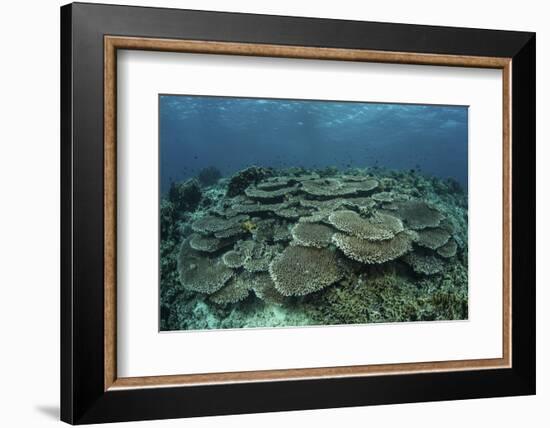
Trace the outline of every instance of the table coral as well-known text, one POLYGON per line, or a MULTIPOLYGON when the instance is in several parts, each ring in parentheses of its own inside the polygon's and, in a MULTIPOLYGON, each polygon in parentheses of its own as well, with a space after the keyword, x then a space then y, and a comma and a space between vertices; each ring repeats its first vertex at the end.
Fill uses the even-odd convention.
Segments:
POLYGON ((300 168, 277 170, 260 167, 250 167, 201 190, 196 181, 190 180, 172 185, 171 192, 161 199, 160 213, 161 325, 163 329, 194 328, 233 328, 262 322, 271 325, 303 325, 338 322, 371 322, 401 320, 456 318, 467 312, 467 276, 451 272, 467 272, 467 200, 461 193, 454 194, 445 182, 426 178, 415 171, 398 173, 381 169, 359 170, 343 173, 337 170, 311 170, 300 168))
POLYGON ((289 246, 278 256, 272 261, 269 267, 269 272, 275 284, 276 289, 282 294, 286 296, 300 296, 314 292, 334 283, 342 278, 343 272, 337 256, 334 252, 328 249, 321 249, 309 247, 295 246, 289 246))

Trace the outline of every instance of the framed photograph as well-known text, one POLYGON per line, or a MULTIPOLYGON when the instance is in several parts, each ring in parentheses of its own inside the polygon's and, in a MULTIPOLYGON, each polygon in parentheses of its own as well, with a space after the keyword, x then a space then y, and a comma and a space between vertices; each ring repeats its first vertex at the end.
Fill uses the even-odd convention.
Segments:
POLYGON ((75 3, 61 8, 61 190, 62 194, 61 371, 61 420, 75 424, 535 394, 535 39, 533 33, 75 3))

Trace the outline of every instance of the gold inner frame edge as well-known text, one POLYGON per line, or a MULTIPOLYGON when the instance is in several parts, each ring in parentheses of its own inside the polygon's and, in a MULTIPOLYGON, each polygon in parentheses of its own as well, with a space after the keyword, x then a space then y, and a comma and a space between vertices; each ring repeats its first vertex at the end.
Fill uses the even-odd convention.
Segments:
POLYGON ((511 368, 511 329, 512 325, 511 312, 511 193, 512 175, 511 152, 511 85, 512 71, 510 58, 433 54, 297 46, 205 41, 112 36, 104 36, 104 390, 182 386, 209 385, 213 384, 351 377, 504 368, 511 368), (411 363, 346 366, 197 374, 119 378, 117 374, 116 273, 116 191, 117 187, 116 154, 116 127, 117 49, 271 57, 404 64, 448 66, 501 69, 503 86, 503 155, 502 159, 503 171, 503 320, 502 324, 503 346, 501 358, 411 363))

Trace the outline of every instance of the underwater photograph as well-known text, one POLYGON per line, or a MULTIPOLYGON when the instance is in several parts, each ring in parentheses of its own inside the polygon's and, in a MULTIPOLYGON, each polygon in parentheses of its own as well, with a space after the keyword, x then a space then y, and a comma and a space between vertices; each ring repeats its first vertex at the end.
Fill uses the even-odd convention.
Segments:
POLYGON ((409 104, 160 94, 159 99, 159 279, 160 331, 344 325, 468 319, 468 106, 409 104))

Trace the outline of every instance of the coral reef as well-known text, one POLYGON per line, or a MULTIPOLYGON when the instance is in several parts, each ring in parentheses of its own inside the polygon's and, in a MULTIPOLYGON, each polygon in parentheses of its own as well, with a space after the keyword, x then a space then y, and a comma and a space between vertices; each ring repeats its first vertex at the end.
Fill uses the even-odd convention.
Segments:
POLYGON ((438 319, 463 319, 467 317, 467 196, 452 182, 424 176, 417 171, 395 171, 376 168, 342 171, 332 168, 314 170, 301 168, 275 169, 252 166, 208 185, 195 179, 173 184, 160 206, 161 326, 162 330, 378 322, 438 319))
POLYGON ((401 202, 397 204, 397 213, 410 228, 415 229, 423 229, 427 227, 437 227, 444 216, 436 209, 432 207, 426 202, 417 200, 409 200, 411 201, 401 202))
POLYGON ((273 260, 269 266, 269 272, 275 284, 275 288, 282 294, 286 296, 300 296, 314 292, 334 283, 342 278, 343 274, 343 270, 338 258, 334 252, 328 249, 304 247, 296 245, 297 246, 289 246, 279 255, 273 260))
POLYGON ((430 249, 435 250, 441 247, 446 244, 449 240, 451 236, 449 232, 442 228, 437 227, 435 228, 426 228, 422 230, 417 230, 417 237, 416 242, 420 245, 430 249))
POLYGON ((209 252, 214 252, 219 250, 225 247, 231 243, 231 241, 227 239, 219 239, 215 237, 211 237, 202 235, 197 233, 195 233, 190 236, 189 241, 189 245, 192 249, 200 251, 209 252))
POLYGON ((395 267, 389 267, 381 270, 375 270, 371 268, 366 272, 362 273, 353 281, 344 282, 341 287, 332 287, 327 289, 315 306, 313 318, 325 324, 340 324, 448 320, 457 320, 467 318, 467 286, 462 269, 452 270, 442 277, 428 276, 419 282, 405 275, 395 267))
POLYGON ((222 288, 227 281, 233 276, 233 271, 226 266, 221 261, 206 257, 193 250, 186 239, 181 246, 178 261, 178 269, 180 276, 180 283, 186 290, 201 292, 206 294, 210 294, 222 288))
POLYGON ((246 260, 246 256, 239 252, 234 250, 231 250, 226 253, 222 256, 222 260, 227 267, 233 268, 237 268, 242 267, 244 263, 246 260))
POLYGON ((195 179, 191 179, 184 182, 172 183, 168 193, 168 199, 173 204, 176 211, 182 212, 195 210, 198 206, 202 197, 202 191, 198 181, 195 179))
POLYGON ((385 214, 378 212, 368 218, 363 217, 354 211, 344 210, 331 213, 328 218, 329 222, 337 229, 358 238, 374 241, 386 240, 392 238, 398 233, 403 231, 403 225, 400 219, 391 215, 385 214))
POLYGON ((328 226, 316 223, 303 223, 297 222, 291 231, 291 234, 295 243, 302 246, 309 247, 315 247, 320 248, 327 247, 331 242, 334 230, 328 226))
POLYGON ((256 183, 261 180, 272 175, 272 171, 270 169, 254 166, 252 166, 237 173, 231 177, 227 186, 226 195, 229 197, 234 197, 244 193, 245 189, 249 186, 256 183))
POLYGON ((265 273, 257 274, 254 279, 252 287, 256 296, 260 299, 266 302, 271 304, 282 305, 285 300, 285 296, 276 289, 275 284, 273 280, 269 274, 265 273))
POLYGON ((332 239, 335 245, 348 257, 356 261, 367 264, 378 264, 393 260, 407 253, 412 250, 412 243, 413 239, 410 233, 404 231, 389 239, 373 241, 339 233, 333 235, 332 239))
POLYGON ((432 275, 440 272, 444 269, 444 264, 442 260, 436 256, 423 253, 419 252, 414 252, 406 255, 403 259, 404 262, 411 266, 416 273, 427 275, 432 275))
POLYGON ((446 244, 443 245, 438 248, 437 249, 437 253, 441 256, 445 258, 449 258, 455 256, 457 251, 457 245, 455 240, 453 239, 449 239, 446 244))
POLYGON ((206 187, 211 186, 215 184, 219 181, 222 176, 220 170, 214 166, 209 166, 201 170, 197 176, 198 179, 201 184, 206 187))
POLYGON ((247 298, 252 288, 252 281, 249 275, 244 274, 237 277, 233 277, 219 290, 210 295, 209 299, 218 304, 232 304, 243 300, 247 298))

